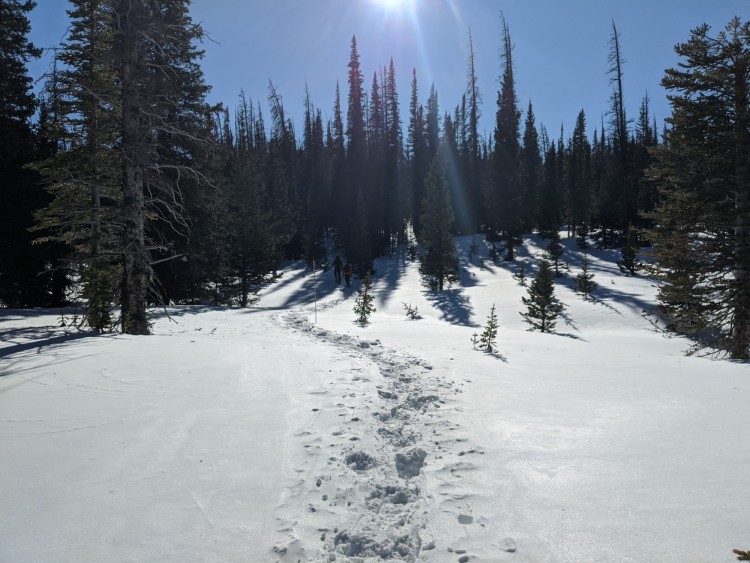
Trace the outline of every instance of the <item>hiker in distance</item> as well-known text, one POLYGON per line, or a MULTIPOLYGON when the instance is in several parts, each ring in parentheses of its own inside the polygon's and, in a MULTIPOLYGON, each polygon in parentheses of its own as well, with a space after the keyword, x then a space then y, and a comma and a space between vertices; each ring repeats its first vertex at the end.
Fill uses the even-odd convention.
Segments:
POLYGON ((333 263, 333 269, 335 278, 337 285, 341 285, 341 272, 343 263, 339 255, 337 255, 333 263))
POLYGON ((352 272, 352 268, 351 264, 348 262, 344 265, 343 269, 346 285, 348 287, 350 287, 350 283, 352 272))

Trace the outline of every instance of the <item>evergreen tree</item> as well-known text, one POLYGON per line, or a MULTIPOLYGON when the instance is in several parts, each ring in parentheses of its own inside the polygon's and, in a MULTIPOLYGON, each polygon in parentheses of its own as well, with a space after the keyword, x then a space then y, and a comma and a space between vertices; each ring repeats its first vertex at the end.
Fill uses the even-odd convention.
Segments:
POLYGON ((659 289, 658 299, 673 328, 696 337, 701 345, 717 346, 728 351, 733 359, 747 359, 750 355, 750 110, 747 102, 750 97, 750 24, 735 18, 714 37, 706 24, 694 29, 688 41, 674 47, 681 60, 678 68, 668 68, 661 84, 669 91, 672 113, 664 142, 655 152, 656 160, 650 175, 658 183, 661 200, 650 217, 656 226, 648 232, 661 273, 662 284, 659 289))
POLYGON ((590 187, 591 165, 591 147, 586 136, 586 123, 584 111, 580 110, 568 151, 568 157, 566 161, 567 207, 568 233, 577 233, 581 226, 587 233, 590 222, 590 187))
POLYGON ((618 267, 620 271, 634 277, 639 266, 637 259, 638 245, 637 237, 635 231, 631 228, 626 236, 626 240, 621 249, 621 260, 617 262, 618 267))
POLYGON ((370 293, 372 286, 370 272, 368 271, 364 276, 362 280, 362 285, 355 300, 355 305, 353 309, 357 317, 357 321, 360 325, 364 326, 368 324, 370 315, 377 310, 376 309, 373 304, 374 298, 370 293))
MULTIPOLYGON (((549 238, 559 231, 560 225, 559 196, 558 165, 558 157, 555 142, 548 143, 545 155, 539 194, 539 199, 537 203, 538 215, 537 224, 540 234, 544 238, 549 238)), ((543 130, 543 139, 546 139, 546 132, 543 130)))
POLYGON ((540 202, 540 196, 539 192, 542 175, 542 160, 538 134, 535 124, 535 118, 531 101, 528 106, 524 129, 523 142, 520 155, 521 161, 520 171, 521 179, 522 202, 521 211, 523 216, 524 230, 529 232, 538 225, 538 206, 540 202))
POLYGON ((425 119, 425 136, 427 153, 427 157, 431 163, 438 151, 441 135, 439 119, 439 113, 438 94, 433 83, 427 101, 425 119))
POLYGON ((402 126, 397 89, 395 65, 391 58, 388 70, 384 74, 385 78, 383 103, 385 120, 384 125, 385 130, 384 189, 384 225, 386 233, 386 237, 396 235, 396 239, 400 245, 406 240, 407 199, 404 194, 402 177, 403 157, 403 145, 402 126))
POLYGON ((425 196, 422 204, 423 214, 420 221, 421 229, 417 234, 418 239, 426 252, 421 258, 420 273, 426 278, 430 280, 435 289, 443 290, 445 283, 455 283, 458 279, 458 261, 456 248, 451 233, 454 217, 447 186, 444 157, 441 149, 433 160, 425 180, 425 196))
POLYGON ((584 253, 581 271, 576 277, 576 290, 586 298, 593 292, 597 285, 593 280, 594 274, 590 273, 588 259, 588 254, 584 253))
POLYGON ((208 111, 205 101, 207 90, 198 62, 203 53, 195 48, 194 43, 203 37, 202 28, 190 21, 188 0, 155 1, 137 0, 115 0, 114 18, 117 22, 114 44, 114 62, 121 90, 121 133, 119 150, 122 166, 122 195, 121 216, 123 227, 122 243, 124 267, 121 302, 123 331, 130 334, 148 334, 149 330, 146 309, 151 293, 150 281, 152 276, 150 246, 161 246, 150 238, 148 219, 151 213, 177 229, 187 229, 186 218, 183 212, 181 190, 190 181, 201 177, 192 158, 196 153, 194 141, 208 136, 205 127, 208 111))
POLYGON ((424 198, 424 182, 427 168, 429 164, 425 139, 425 130, 423 108, 419 103, 416 70, 414 69, 412 75, 410 103, 410 115, 407 133, 406 152, 406 157, 410 172, 411 182, 410 196, 411 214, 414 231, 418 233, 421 229, 420 220, 422 213, 422 202, 424 198))
POLYGON ((330 155, 331 165, 331 196, 335 211, 333 225, 339 238, 346 237, 351 216, 351 203, 346 184, 346 155, 344 127, 341 108, 340 88, 337 81, 335 93, 333 122, 330 128, 330 140, 327 147, 330 155))
POLYGON ((546 248, 547 253, 550 260, 554 266, 554 272, 556 278, 562 276, 561 267, 561 260, 560 260, 564 253, 564 248, 561 242, 559 231, 556 230, 551 233, 550 240, 546 248))
POLYGON ((498 329, 498 321, 495 309, 495 304, 493 303, 491 310, 487 318, 487 321, 483 331, 479 336, 479 348, 490 354, 491 354, 497 350, 496 340, 498 329))
POLYGON ((520 313, 524 320, 532 326, 531 330, 539 330, 543 332, 552 332, 555 327, 557 317, 563 312, 563 306, 556 298, 554 292, 554 275, 547 260, 542 258, 538 272, 528 289, 528 297, 522 297, 522 302, 527 308, 526 313, 520 313))
MULTIPOLYGON (((368 201, 366 189, 362 172, 365 168, 367 156, 367 143, 365 131, 364 101, 365 97, 362 75, 357 47, 356 37, 352 36, 348 78, 349 87, 347 113, 347 151, 346 178, 344 198, 346 206, 344 211, 345 217, 351 219, 354 209, 357 213, 367 210, 366 205, 368 201), (360 208, 358 198, 362 195, 365 206, 360 208)), ((371 262, 372 256, 369 237, 354 236, 354 230, 362 229, 362 224, 346 219, 344 231, 346 254, 350 256, 358 255, 361 263, 371 262)), ((363 276, 364 271, 358 273, 363 276)))
POLYGON ((637 200, 636 205, 640 213, 634 226, 638 228, 649 226, 645 215, 652 211, 658 200, 658 194, 654 182, 647 176, 646 172, 653 160, 651 153, 658 144, 658 141, 655 124, 650 125, 649 104, 649 97, 647 93, 642 100, 636 125, 636 134, 633 152, 634 181, 636 182, 637 200))
POLYGON ((472 35, 469 30, 469 41, 467 59, 467 83, 466 94, 462 105, 464 117, 460 122, 466 131, 462 138, 465 142, 465 146, 461 146, 461 150, 464 157, 464 198, 468 200, 466 215, 463 225, 459 225, 460 232, 477 232, 479 225, 479 209, 482 199, 481 187, 482 183, 481 142, 479 131, 479 119, 481 115, 480 105, 482 100, 478 85, 478 81, 472 35))
POLYGON ((30 28, 28 15, 37 3, 30 0, 0 0, 0 257, 0 304, 15 307, 61 305, 62 295, 53 300, 49 270, 57 265, 50 259, 47 248, 32 245, 33 237, 28 229, 34 224, 33 212, 47 204, 47 198, 34 173, 24 167, 34 159, 35 145, 30 120, 36 109, 36 101, 32 91, 32 80, 28 73, 27 64, 42 53, 27 38, 30 28))
POLYGON ((506 21, 501 14, 501 25, 503 33, 502 63, 503 71, 497 103, 496 124, 494 132, 494 147, 492 176, 487 211, 486 224, 489 228, 488 235, 492 238, 497 237, 504 242, 507 251, 506 260, 513 260, 515 256, 515 248, 520 244, 523 231, 523 223, 521 217, 522 197, 519 164, 519 129, 520 113, 517 108, 512 53, 512 44, 509 29, 506 21))
POLYGON ((605 232, 604 241, 608 246, 617 242, 619 237, 615 234, 626 230, 627 226, 637 221, 637 210, 636 206, 637 196, 633 181, 631 151, 624 101, 624 62, 620 36, 613 20, 612 22, 609 58, 610 66, 609 70, 612 93, 610 99, 611 154, 606 167, 603 179, 600 201, 600 212, 602 219, 602 226, 605 232))
POLYGON ((116 73, 113 63, 114 28, 111 2, 100 0, 73 0, 69 15, 71 19, 70 32, 59 54, 59 61, 65 64, 51 88, 50 95, 58 99, 56 115, 58 129, 64 137, 63 144, 68 149, 57 151, 35 167, 43 173, 52 200, 48 206, 37 214, 39 231, 49 233, 42 240, 58 240, 69 248, 72 267, 81 279, 85 321, 91 327, 100 331, 112 328, 115 320, 111 311, 118 301, 122 276, 122 221, 120 216, 122 173, 121 161, 114 150, 120 131, 121 105, 116 73))

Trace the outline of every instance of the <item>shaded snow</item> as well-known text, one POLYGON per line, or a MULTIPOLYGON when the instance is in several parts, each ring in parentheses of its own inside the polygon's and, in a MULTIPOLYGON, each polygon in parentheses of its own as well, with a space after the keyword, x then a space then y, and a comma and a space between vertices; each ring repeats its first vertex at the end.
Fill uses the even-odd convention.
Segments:
MULTIPOLYGON (((747 364, 684 357, 688 341, 662 336, 644 314, 653 308, 655 290, 649 279, 624 277, 615 266, 615 251, 590 251, 590 266, 599 287, 588 302, 572 291, 582 254, 566 239, 567 276, 558 280, 557 295, 567 306, 554 334, 531 333, 519 314, 525 289, 512 276, 519 266, 468 257, 470 237, 459 240, 462 283, 438 294, 423 291, 417 265, 401 255, 378 261, 373 290, 376 310, 368 327, 357 326, 352 308, 356 289, 336 289, 331 272, 313 277, 293 265, 264 293, 257 307, 241 310, 196 307, 170 308, 171 319, 159 313, 152 337, 88 336, 58 327, 59 312, 0 311, 0 561, 362 561, 733 561, 732 548, 750 548, 749 440, 750 372, 747 364), (481 330, 493 303, 497 306, 499 353, 491 356, 472 349, 471 335, 481 330), (407 320, 403 303, 419 308, 420 320, 407 320)), ((544 243, 532 237, 518 253, 530 277, 544 243)))

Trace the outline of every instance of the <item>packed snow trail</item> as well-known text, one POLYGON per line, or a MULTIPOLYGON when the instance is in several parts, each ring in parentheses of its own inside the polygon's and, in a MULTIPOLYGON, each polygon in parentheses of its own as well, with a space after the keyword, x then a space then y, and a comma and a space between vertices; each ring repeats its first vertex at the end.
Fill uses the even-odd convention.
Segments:
MULTIPOLYGON (((451 425, 440 413, 446 397, 457 392, 453 384, 435 376, 429 363, 399 351, 388 350, 377 340, 367 340, 318 328, 311 322, 309 310, 296 310, 276 317, 289 328, 336 347, 352 360, 365 359, 366 365, 337 371, 337 380, 331 382, 330 390, 321 392, 319 403, 310 409, 317 415, 304 421, 294 434, 313 459, 301 473, 297 485, 285 495, 279 513, 281 529, 287 535, 273 548, 282 561, 345 559, 376 557, 386 560, 418 561, 436 546, 434 538, 430 537, 426 517, 432 493, 426 483, 421 469, 446 456, 459 455, 459 450, 449 452, 443 437, 451 425), (315 514, 300 521, 297 513, 302 509, 315 514), (338 425, 324 419, 332 416, 340 418, 338 425), (329 437, 321 434, 332 427, 337 428, 329 437)), ((329 309, 339 303, 335 301, 322 306, 329 309)))

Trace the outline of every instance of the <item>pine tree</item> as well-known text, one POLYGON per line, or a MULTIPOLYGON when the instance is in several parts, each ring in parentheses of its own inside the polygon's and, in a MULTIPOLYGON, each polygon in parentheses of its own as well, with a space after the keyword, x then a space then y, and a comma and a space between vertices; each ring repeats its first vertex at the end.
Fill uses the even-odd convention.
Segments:
POLYGON ((196 141, 207 137, 205 126, 209 112, 204 100, 207 90, 198 62, 203 53, 195 48, 194 43, 203 38, 202 28, 190 21, 188 0, 116 0, 114 4, 114 18, 117 22, 113 53, 121 92, 121 133, 119 150, 122 166, 122 194, 121 217, 123 228, 122 243, 124 267, 121 302, 123 331, 130 334, 149 334, 149 327, 146 310, 152 292, 151 281, 152 275, 150 246, 162 246, 150 237, 149 215, 162 218, 172 228, 187 230, 187 222, 183 212, 181 190, 201 176, 194 163, 196 141))
POLYGON ((426 147, 423 108, 419 103, 416 70, 414 69, 412 75, 410 103, 410 115, 407 133, 406 152, 406 158, 410 173, 410 198, 411 214, 414 231, 418 233, 421 229, 420 220, 422 213, 422 202, 424 198, 424 184, 426 172, 429 162, 426 147))
POLYGON ((665 141, 655 152, 656 162, 651 170, 651 177, 658 183, 661 200, 650 217, 656 226, 648 232, 662 275, 658 298, 674 329, 696 337, 700 346, 718 346, 735 359, 747 359, 750 355, 750 112, 749 108, 750 24, 735 18, 713 38, 710 34, 706 24, 692 31, 689 41, 674 47, 681 60, 678 68, 668 69, 662 83, 668 91, 672 109, 665 141))
POLYGON ((481 188, 482 182, 481 143, 479 132, 479 119, 481 115, 480 105, 482 100, 478 85, 478 79, 472 35, 469 30, 469 41, 467 57, 467 85, 465 98, 465 118, 460 123, 466 127, 465 142, 465 147, 461 147, 464 158, 465 197, 468 201, 466 216, 463 225, 459 225, 459 231, 464 232, 476 233, 479 227, 479 208, 482 198, 481 188))
POLYGON ((427 252, 421 258, 420 272, 426 279, 431 280, 431 284, 435 289, 443 290, 446 283, 455 283, 458 279, 458 261, 456 247, 451 233, 454 217, 450 202, 445 171, 445 164, 442 148, 433 160, 425 180, 425 196, 422 204, 423 214, 420 221, 421 230, 417 235, 418 239, 427 252))
POLYGON ((591 217, 590 203, 591 153, 591 147, 586 136, 586 125, 585 114, 582 109, 578 115, 569 148, 566 164, 567 204, 568 228, 569 233, 578 233, 580 229, 587 232, 591 217))
POLYGON ((37 3, 30 0, 0 0, 0 257, 0 303, 6 306, 21 307, 51 305, 50 278, 44 272, 55 266, 49 259, 46 248, 32 245, 33 236, 28 231, 34 223, 33 212, 47 204, 47 198, 34 173, 24 167, 34 159, 35 145, 30 120, 36 109, 36 100, 32 92, 32 80, 28 73, 27 64, 42 53, 27 38, 30 28, 28 15, 37 3))
POLYGON ((586 298, 593 292, 597 285, 593 280, 594 274, 590 273, 588 259, 588 254, 584 253, 581 271, 576 277, 576 290, 586 298))
MULTIPOLYGON (((361 213, 359 198, 362 195, 365 212, 369 201, 363 173, 367 159, 367 145, 364 110, 365 106, 365 97, 363 75, 361 70, 356 38, 352 36, 348 76, 349 91, 348 95, 346 136, 347 140, 345 192, 343 196, 345 203, 345 217, 349 218, 345 223, 344 231, 346 254, 351 257, 358 256, 357 262, 364 264, 372 260, 371 236, 360 236, 359 230, 363 228, 362 224, 357 222, 361 217, 352 219, 352 212, 361 213)), ((360 276, 365 271, 359 271, 360 276)))
POLYGON ((403 244, 406 239, 407 199, 404 194, 401 172, 403 164, 403 144, 402 127, 396 80, 396 72, 393 60, 391 58, 387 72, 383 71, 385 78, 383 103, 384 107, 385 150, 384 161, 384 214, 384 226, 386 243, 390 244, 390 236, 396 235, 396 239, 399 244, 403 244))
POLYGON ((632 171, 631 149, 624 100, 624 60, 620 35, 613 20, 610 40, 609 63, 610 83, 612 87, 609 112, 611 136, 611 144, 602 181, 599 203, 599 209, 604 235, 605 244, 609 246, 619 238, 619 233, 627 229, 628 225, 637 222, 636 194, 632 171))
POLYGON ((48 234, 40 240, 55 240, 69 247, 72 267, 81 280, 85 323, 99 331, 112 329, 114 324, 113 307, 119 301, 122 276, 122 222, 119 212, 121 205, 122 166, 117 151, 113 150, 120 133, 121 105, 116 73, 113 65, 114 23, 111 3, 103 0, 73 0, 70 12, 71 29, 57 57, 64 65, 50 89, 52 99, 58 98, 56 116, 57 126, 64 136, 63 143, 68 150, 60 150, 35 166, 44 176, 52 200, 48 206, 37 214, 38 221, 37 230, 48 234))
MULTIPOLYGON (((538 213, 537 224, 540 235, 544 238, 548 238, 558 232, 560 227, 559 195, 558 164, 558 158, 562 159, 562 156, 558 157, 555 142, 550 142, 547 147, 545 153, 539 197, 537 204, 538 213)), ((543 130, 542 139, 546 140, 546 131, 543 130)))
POLYGON ((519 130, 520 112, 517 108, 511 38, 507 22, 501 14, 501 23, 503 34, 503 43, 502 56, 503 70, 497 103, 496 122, 494 133, 495 138, 491 184, 489 189, 485 223, 489 228, 488 235, 492 238, 503 240, 507 251, 506 260, 513 260, 515 256, 515 248, 520 244, 523 231, 523 223, 521 217, 522 196, 519 163, 519 130))
POLYGON ((479 348, 490 354, 491 354, 497 350, 496 340, 498 329, 498 321, 495 309, 495 304, 493 303, 491 310, 487 318, 487 321, 483 331, 479 336, 479 348))
POLYGON ((539 330, 543 332, 552 332, 555 327, 557 317, 563 312, 563 306, 556 298, 554 292, 554 275, 547 260, 542 258, 538 273, 528 288, 528 297, 522 297, 522 302, 527 308, 526 313, 520 313, 524 320, 532 326, 531 330, 539 330))
POLYGON ((631 227, 628 232, 625 243, 621 249, 621 259, 617 263, 618 267, 620 271, 634 277, 639 266, 637 259, 638 243, 636 233, 631 227))
POLYGON ((357 321, 360 325, 364 326, 368 324, 370 315, 377 310, 376 309, 373 304, 374 298, 370 293, 372 286, 370 272, 367 272, 362 279, 362 285, 355 300, 355 305, 353 309, 357 317, 357 321))
POLYGON ((550 260, 554 266, 554 271, 555 277, 560 277, 563 275, 561 269, 561 262, 560 260, 564 253, 564 248, 561 242, 559 231, 556 230, 551 233, 550 241, 546 248, 547 253, 550 260))
POLYGON ((523 214, 524 230, 529 232, 538 225, 538 208, 540 201, 539 193, 542 176, 542 160, 538 134, 535 123, 535 118, 532 105, 530 100, 524 127, 523 144, 520 155, 521 161, 520 173, 521 177, 522 203, 521 209, 523 214))

